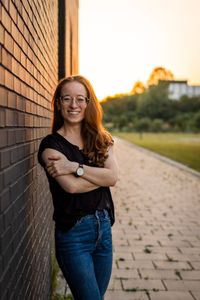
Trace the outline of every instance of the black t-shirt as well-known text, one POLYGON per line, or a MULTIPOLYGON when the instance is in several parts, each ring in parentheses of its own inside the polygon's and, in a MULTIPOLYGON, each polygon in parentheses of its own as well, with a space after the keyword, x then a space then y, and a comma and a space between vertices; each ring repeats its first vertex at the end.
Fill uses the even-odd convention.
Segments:
MULTIPOLYGON (((53 178, 46 172, 53 200, 54 210, 53 218, 55 222, 57 228, 63 230, 67 230, 71 228, 82 216, 93 213, 97 210, 107 209, 110 215, 111 221, 112 226, 114 222, 114 207, 111 194, 109 187, 100 187, 92 191, 83 193, 74 193, 72 194, 67 192, 59 185, 57 181, 53 178)), ((71 161, 73 161, 87 165, 90 165, 86 157, 80 149, 75 145, 71 143, 58 133, 54 133, 46 136, 41 142, 39 147, 38 156, 38 161, 44 168, 45 166, 41 156, 43 151, 47 148, 54 149, 62 153, 71 161)))

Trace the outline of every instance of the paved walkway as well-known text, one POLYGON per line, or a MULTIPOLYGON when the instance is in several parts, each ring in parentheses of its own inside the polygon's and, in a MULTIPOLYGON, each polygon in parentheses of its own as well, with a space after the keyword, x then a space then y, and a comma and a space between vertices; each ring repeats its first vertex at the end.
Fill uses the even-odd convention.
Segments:
POLYGON ((116 208, 116 222, 113 227, 114 259, 112 278, 106 295, 105 300, 190 300, 200 300, 200 178, 189 172, 159 158, 147 151, 143 151, 129 143, 116 139, 116 152, 120 167, 120 180, 112 191, 116 208))

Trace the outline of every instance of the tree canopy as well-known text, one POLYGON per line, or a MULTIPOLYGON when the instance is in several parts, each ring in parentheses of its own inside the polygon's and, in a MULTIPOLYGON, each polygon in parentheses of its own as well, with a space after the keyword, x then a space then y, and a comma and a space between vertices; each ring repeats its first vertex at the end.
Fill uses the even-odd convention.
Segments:
POLYGON ((143 94, 125 95, 110 97, 102 104, 104 115, 104 121, 108 129, 113 129, 131 131, 152 131, 156 132, 161 131, 200 131, 200 97, 189 98, 185 96, 177 101, 169 99, 168 90, 168 84, 165 82, 161 82, 157 85, 148 87, 143 94))
POLYGON ((174 78, 174 76, 172 72, 168 70, 163 67, 157 67, 153 69, 151 73, 147 82, 148 84, 148 86, 156 85, 158 84, 160 80, 165 80, 163 81, 169 80, 173 80, 174 78))
POLYGON ((200 97, 189 98, 188 96, 184 96, 177 101, 169 99, 169 80, 172 80, 174 77, 172 72, 162 67, 154 68, 149 77, 147 87, 140 81, 135 82, 130 94, 119 94, 111 97, 107 97, 102 103, 104 114, 104 121, 106 126, 110 129, 124 130, 129 131, 134 130, 142 132, 143 131, 152 131, 156 132, 161 131, 169 131, 173 130, 178 131, 200 131, 200 97))
POLYGON ((131 94, 140 94, 144 92, 146 88, 145 87, 143 83, 141 82, 143 81, 137 81, 134 85, 131 91, 131 94))

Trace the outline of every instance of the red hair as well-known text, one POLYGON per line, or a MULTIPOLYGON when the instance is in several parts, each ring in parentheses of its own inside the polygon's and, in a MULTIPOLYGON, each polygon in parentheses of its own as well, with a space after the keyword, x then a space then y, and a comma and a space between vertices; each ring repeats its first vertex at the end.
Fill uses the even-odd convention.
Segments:
POLYGON ((53 105, 53 114, 52 133, 54 133, 63 126, 64 122, 63 118, 57 106, 57 102, 61 94, 61 91, 64 85, 70 82, 75 81, 79 82, 85 87, 87 92, 87 96, 89 100, 85 112, 85 116, 82 125, 81 132, 83 140, 84 146, 83 152, 87 157, 90 163, 98 166, 103 167, 105 161, 108 156, 107 152, 110 145, 113 145, 113 140, 111 135, 107 132, 102 123, 102 117, 103 115, 102 108, 97 98, 93 88, 91 84, 87 79, 79 75, 74 76, 70 76, 61 80, 58 84, 54 94, 52 103, 53 105))

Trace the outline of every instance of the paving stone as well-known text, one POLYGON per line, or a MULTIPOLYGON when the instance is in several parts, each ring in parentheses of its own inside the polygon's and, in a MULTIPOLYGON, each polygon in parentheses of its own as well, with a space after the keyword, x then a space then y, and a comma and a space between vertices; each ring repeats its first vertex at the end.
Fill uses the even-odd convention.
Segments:
POLYGON ((112 276, 115 280, 116 278, 120 279, 118 278, 125 279, 133 278, 135 279, 139 279, 140 277, 138 272, 137 269, 125 270, 127 269, 113 269, 112 276))
POLYGON ((196 270, 188 271, 182 271, 181 269, 180 273, 183 280, 199 280, 199 285, 200 283, 200 271, 194 271, 196 270))
POLYGON ((155 246, 151 248, 153 254, 154 253, 161 253, 168 254, 172 254, 176 253, 179 254, 180 252, 179 248, 173 246, 171 247, 162 247, 164 246, 160 247, 162 246, 156 247, 155 246))
POLYGON ((172 240, 175 240, 180 239, 185 240, 191 243, 194 242, 194 243, 196 242, 200 242, 199 238, 197 236, 196 237, 192 231, 192 235, 190 232, 190 235, 185 235, 184 233, 184 236, 179 234, 180 235, 173 235, 169 238, 172 240))
POLYGON ((108 290, 122 290, 122 284, 120 279, 117 279, 112 277, 109 283, 108 290))
POLYGON ((126 230, 124 230, 125 232, 123 235, 124 237, 130 241, 131 240, 135 241, 133 240, 139 240, 143 239, 141 235, 137 233, 135 233, 135 232, 131 234, 129 231, 127 234, 126 230))
POLYGON ((120 269, 137 269, 137 268, 141 269, 145 268, 152 269, 154 268, 153 263, 151 261, 141 260, 136 261, 130 260, 126 260, 124 261, 118 261, 117 264, 120 269))
POLYGON ((134 249, 134 248, 133 246, 129 246, 115 245, 115 241, 113 241, 113 245, 114 243, 113 248, 114 252, 118 252, 116 251, 120 252, 124 252, 129 253, 131 252, 132 253, 134 249))
POLYGON ((156 268, 161 269, 183 269, 190 270, 191 268, 191 267, 187 262, 183 262, 167 261, 155 261, 154 259, 154 263, 156 267, 156 268))
MULTIPOLYGON (((163 246, 169 246, 182 247, 193 246, 191 245, 193 244, 188 241, 179 240, 173 241, 169 241, 163 240, 159 242, 161 243, 160 244, 163 246)), ((200 247, 200 242, 199 245, 200 247)))
POLYGON ((148 278, 149 279, 161 279, 159 280, 168 279, 173 279, 177 280, 178 278, 174 270, 162 270, 140 269, 139 271, 141 275, 142 278, 144 279, 148 278))
POLYGON ((191 293, 194 297, 195 300, 200 300, 200 292, 196 291, 192 291, 191 293))
POLYGON ((194 269, 199 270, 200 270, 200 261, 191 261, 190 263, 194 269))
POLYGON ((122 279, 122 285, 125 291, 126 290, 146 290, 165 290, 165 288, 161 281, 162 280, 150 280, 138 279, 140 280, 134 279, 125 279, 127 280, 122 279))
POLYGON ((169 291, 165 291, 153 292, 150 291, 150 299, 153 300, 194 300, 194 299, 189 292, 169 291))
POLYGON ((200 247, 181 247, 180 249, 183 254, 189 254, 190 255, 195 254, 199 254, 200 256, 200 247))
POLYGON ((119 245, 119 246, 123 246, 127 247, 129 244, 127 239, 116 239, 115 242, 115 247, 119 245))
POLYGON ((200 291, 200 280, 196 281, 184 280, 176 280, 178 281, 172 280, 164 280, 164 283, 167 288, 167 290, 171 290, 178 291, 180 290, 185 291, 200 291))
POLYGON ((165 254, 159 253, 151 253, 151 248, 147 247, 145 249, 144 247, 143 253, 133 253, 135 260, 149 260, 151 261, 155 259, 158 260, 167 260, 167 256, 165 254), (144 252, 146 251, 147 253, 144 252))
POLYGON ((200 240, 198 241, 199 240, 195 241, 191 241, 192 246, 195 247, 200 247, 200 240))
POLYGON ((167 255, 170 260, 177 261, 181 261, 186 262, 191 261, 189 262, 196 261, 200 261, 200 255, 196 254, 188 255, 190 254, 185 254, 177 253, 179 254, 174 253, 174 254, 167 255))
MULTIPOLYGON (((147 243, 144 247, 144 245, 134 245, 133 247, 133 245, 128 248, 130 249, 131 248, 133 253, 143 253, 146 246, 150 247, 149 246, 147 243)), ((151 244, 151 249, 153 253, 153 249, 156 247, 154 246, 153 248, 151 244)))
POLYGON ((141 246, 150 245, 154 246, 158 246, 160 245, 157 239, 155 238, 149 238, 145 240, 140 240, 130 239, 128 240, 130 245, 137 246, 137 245, 141 246))
POLYGON ((146 293, 144 292, 135 292, 117 291, 109 291, 106 293, 105 300, 147 300, 149 299, 146 293))
POLYGON ((115 251, 114 253, 113 251, 113 260, 123 260, 127 259, 131 260, 133 259, 133 255, 130 251, 130 253, 124 252, 119 252, 115 251))

